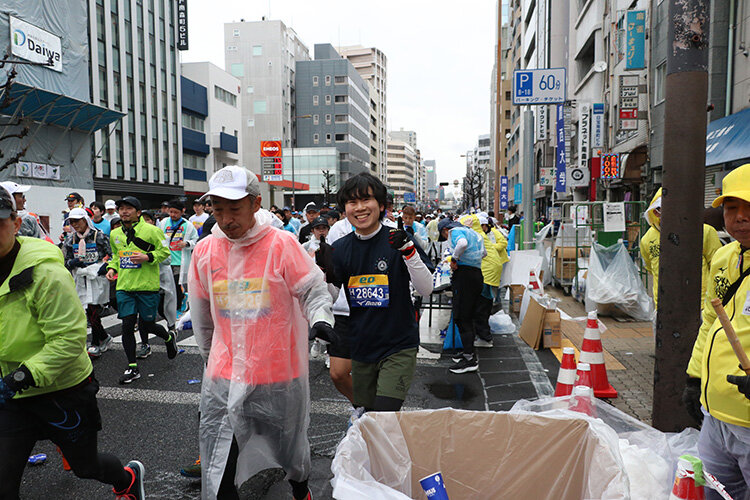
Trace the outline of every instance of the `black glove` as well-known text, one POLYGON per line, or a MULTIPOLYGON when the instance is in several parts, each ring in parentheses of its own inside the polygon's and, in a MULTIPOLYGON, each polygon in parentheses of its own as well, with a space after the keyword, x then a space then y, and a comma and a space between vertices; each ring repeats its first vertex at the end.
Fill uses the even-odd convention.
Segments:
POLYGON ((97 274, 98 276, 102 276, 106 275, 108 268, 108 263, 106 262, 102 264, 98 270, 97 274))
POLYGON ((682 401, 689 415, 695 419, 698 423, 702 423, 703 419, 703 414, 701 410, 700 395, 701 397, 701 379, 690 377, 687 380, 685 388, 682 395, 682 401))
POLYGON ((318 321, 310 328, 309 333, 309 340, 319 339, 327 343, 335 342, 338 338, 336 333, 332 326, 327 323, 323 321, 318 321))
POLYGON ((414 244, 408 237, 403 225, 403 221, 400 217, 398 220, 398 229, 391 229, 389 233, 389 243, 392 248, 401 252, 405 257, 409 257, 414 252, 414 244))
POLYGON ((89 265, 79 259, 75 259, 77 260, 76 265, 76 266, 80 268, 84 268, 88 266, 89 265))
POLYGON ((14 395, 22 392, 30 387, 36 385, 28 368, 24 366, 21 366, 0 380, 0 405, 1 405, 13 398, 14 395))
POLYGON ((747 375, 743 376, 739 376, 727 375, 727 381, 731 384, 733 384, 737 386, 739 392, 743 394, 747 399, 750 399, 750 376, 747 375))
POLYGON ((325 237, 321 236, 319 249, 315 252, 315 263, 322 269, 326 276, 326 282, 331 282, 331 278, 333 271, 333 262, 332 258, 333 254, 333 247, 325 242, 325 237))
POLYGON ((80 259, 76 258, 72 258, 72 259, 67 260, 65 264, 68 269, 72 269, 75 268, 80 267, 79 264, 81 263, 80 259))

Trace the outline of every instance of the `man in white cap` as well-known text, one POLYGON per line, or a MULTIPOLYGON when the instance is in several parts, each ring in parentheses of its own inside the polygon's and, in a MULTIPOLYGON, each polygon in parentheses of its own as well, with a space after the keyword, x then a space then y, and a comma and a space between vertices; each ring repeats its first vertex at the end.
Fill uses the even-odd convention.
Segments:
POLYGON ((117 216, 116 209, 116 203, 113 199, 109 199, 104 202, 105 208, 105 214, 103 214, 103 218, 108 221, 117 216))
POLYGON ((26 201, 25 194, 32 187, 27 185, 21 185, 11 181, 0 182, 7 191, 13 195, 17 209, 17 213, 21 221, 21 226, 18 232, 18 236, 23 236, 39 238, 43 238, 42 231, 36 218, 25 209, 25 205, 26 201))
POLYGON ((200 352, 206 364, 202 385, 199 439, 202 462, 202 499, 238 499, 237 487, 256 473, 267 468, 280 467, 285 469, 295 500, 310 499, 308 481, 311 465, 307 429, 309 424, 308 323, 311 336, 329 340, 335 335, 333 328, 332 301, 321 271, 291 233, 272 227, 272 214, 262 209, 259 182, 254 173, 240 166, 227 166, 215 173, 209 181, 209 190, 203 197, 211 197, 216 221, 210 236, 199 241, 193 252, 188 278, 193 328, 200 352))

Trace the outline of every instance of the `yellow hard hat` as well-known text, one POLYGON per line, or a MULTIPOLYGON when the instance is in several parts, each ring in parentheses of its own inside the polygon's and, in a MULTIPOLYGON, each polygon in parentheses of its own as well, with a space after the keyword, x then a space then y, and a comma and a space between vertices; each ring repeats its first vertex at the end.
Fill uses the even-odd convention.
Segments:
POLYGON ((725 176, 722 182, 722 195, 716 198, 712 203, 712 207, 719 207, 727 197, 739 198, 750 203, 750 163, 738 167, 725 176))

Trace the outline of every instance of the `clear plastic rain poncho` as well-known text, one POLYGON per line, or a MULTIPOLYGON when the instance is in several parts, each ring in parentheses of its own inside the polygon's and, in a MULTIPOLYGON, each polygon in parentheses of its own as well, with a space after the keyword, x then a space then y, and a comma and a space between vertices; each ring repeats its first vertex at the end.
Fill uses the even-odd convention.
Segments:
POLYGON ((201 397, 200 447, 202 467, 202 498, 216 499, 233 437, 238 441, 239 454, 235 484, 239 485, 261 470, 272 467, 282 467, 290 480, 301 481, 308 478, 310 470, 310 453, 307 432, 309 421, 308 342, 308 326, 322 320, 333 326, 332 300, 327 290, 323 274, 292 234, 272 227, 271 214, 265 211, 256 214, 256 224, 239 240, 229 240, 217 224, 212 231, 212 236, 201 241, 194 250, 189 275, 189 296, 194 331, 201 354, 206 362, 201 397))

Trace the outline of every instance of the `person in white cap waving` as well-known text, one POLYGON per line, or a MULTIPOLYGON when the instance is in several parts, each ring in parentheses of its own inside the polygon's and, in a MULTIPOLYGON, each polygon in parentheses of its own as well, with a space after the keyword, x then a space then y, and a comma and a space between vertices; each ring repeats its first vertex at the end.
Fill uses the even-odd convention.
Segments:
POLYGON ((258 178, 250 171, 240 166, 226 166, 209 179, 209 190, 203 197, 211 197, 216 221, 210 236, 199 241, 193 252, 188 278, 193 328, 200 352, 206 364, 201 393, 200 449, 202 460, 202 498, 238 499, 237 487, 260 470, 279 466, 285 470, 296 500, 309 499, 308 481, 311 465, 307 429, 309 424, 308 325, 312 325, 310 335, 329 341, 335 334, 333 328, 332 301, 321 271, 291 233, 273 227, 271 213, 260 209, 261 199, 258 178))

